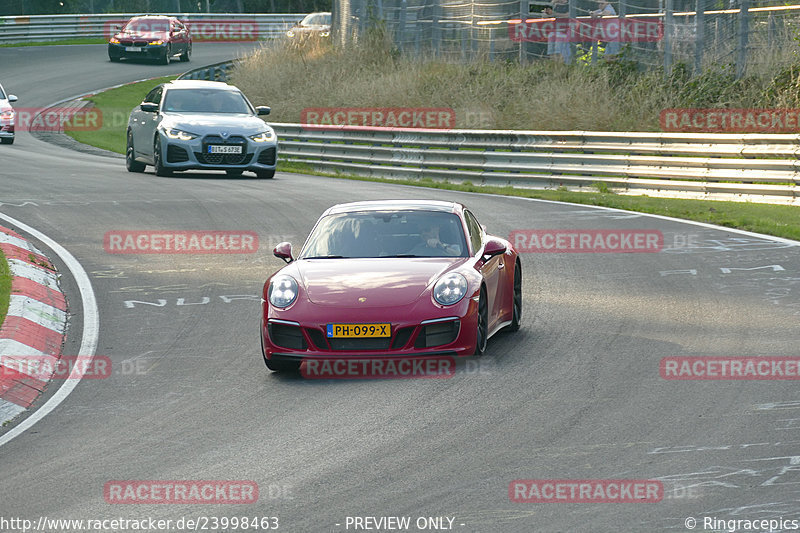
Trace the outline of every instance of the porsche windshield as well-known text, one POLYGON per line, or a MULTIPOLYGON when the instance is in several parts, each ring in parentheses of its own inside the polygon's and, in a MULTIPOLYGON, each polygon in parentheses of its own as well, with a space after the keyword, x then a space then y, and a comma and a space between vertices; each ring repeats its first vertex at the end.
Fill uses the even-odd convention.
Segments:
POLYGON ((468 257, 468 250, 461 220, 456 214, 443 212, 410 210, 406 211, 368 211, 329 215, 320 221, 310 236, 300 255, 299 259, 340 258, 419 257, 468 257))
POLYGON ((162 110, 168 112, 213 113, 240 113, 253 114, 242 94, 237 91, 217 89, 193 88, 195 89, 171 89, 167 91, 162 110))

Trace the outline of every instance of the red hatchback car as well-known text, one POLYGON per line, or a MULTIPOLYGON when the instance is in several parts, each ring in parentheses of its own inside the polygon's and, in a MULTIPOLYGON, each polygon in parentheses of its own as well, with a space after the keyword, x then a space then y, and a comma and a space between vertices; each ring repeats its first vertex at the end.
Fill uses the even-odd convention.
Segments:
POLYGON ((110 61, 118 61, 122 58, 138 58, 155 60, 166 65, 178 55, 182 61, 189 61, 192 49, 192 39, 188 28, 179 20, 175 17, 152 15, 146 15, 131 18, 108 42, 108 53, 110 61))
POLYGON ((486 234, 474 215, 462 204, 438 201, 396 200, 339 204, 323 212, 298 255, 294 257, 290 243, 280 243, 273 252, 289 264, 267 279, 263 289, 261 332, 263 357, 268 368, 275 371, 297 371, 304 359, 339 357, 405 357, 483 354, 489 338, 502 329, 518 331, 522 314, 522 265, 510 241, 486 234))

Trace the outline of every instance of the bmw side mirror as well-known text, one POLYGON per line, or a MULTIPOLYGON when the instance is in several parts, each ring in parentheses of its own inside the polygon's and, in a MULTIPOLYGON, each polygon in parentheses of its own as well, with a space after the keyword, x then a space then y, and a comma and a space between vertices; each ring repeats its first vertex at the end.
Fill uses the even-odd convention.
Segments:
POLYGON ((16 102, 18 99, 16 95, 10 94, 8 96, 8 101, 11 102, 16 102))
POLYGON ((268 106, 257 106, 256 109, 258 115, 269 115, 272 109, 268 106))
POLYGON ((287 264, 292 262, 294 260, 292 256, 292 247, 291 243, 287 242, 280 242, 273 250, 274 256, 284 260, 287 264))
POLYGON ((158 112, 158 104, 150 102, 142 102, 140 105, 140 109, 143 111, 148 112, 158 112))

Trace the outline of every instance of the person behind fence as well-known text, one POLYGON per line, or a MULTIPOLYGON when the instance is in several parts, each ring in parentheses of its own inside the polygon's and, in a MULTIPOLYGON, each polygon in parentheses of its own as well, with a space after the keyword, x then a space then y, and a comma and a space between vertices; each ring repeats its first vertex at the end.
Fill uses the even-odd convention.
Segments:
MULTIPOLYGON (((570 64, 572 57, 572 47, 567 35, 566 31, 557 31, 553 30, 548 36, 547 55, 556 60, 561 60, 566 64, 570 64)), ((546 14, 555 18, 569 18, 569 7, 568 0, 553 0, 552 7, 544 10, 546 14)))
MULTIPOLYGON (((617 14, 612 5, 606 0, 597 0, 598 5, 598 9, 591 11, 591 17, 595 18, 616 16, 617 14)), ((620 41, 610 41, 605 43, 605 55, 606 59, 613 59, 620 51, 620 41)))

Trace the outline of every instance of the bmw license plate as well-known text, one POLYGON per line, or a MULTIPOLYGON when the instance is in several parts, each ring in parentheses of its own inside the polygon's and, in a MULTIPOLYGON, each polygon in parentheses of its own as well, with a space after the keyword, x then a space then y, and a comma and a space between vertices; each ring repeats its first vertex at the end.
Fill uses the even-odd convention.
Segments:
POLYGON ((129 46, 125 47, 125 50, 129 52, 140 52, 142 51, 142 47, 134 46, 129 46))
POLYGON ((390 323, 364 324, 336 324, 332 323, 327 325, 327 338, 364 338, 387 337, 391 337, 390 327, 390 323))
POLYGON ((214 154, 242 154, 242 145, 209 145, 207 148, 207 153, 214 154))

